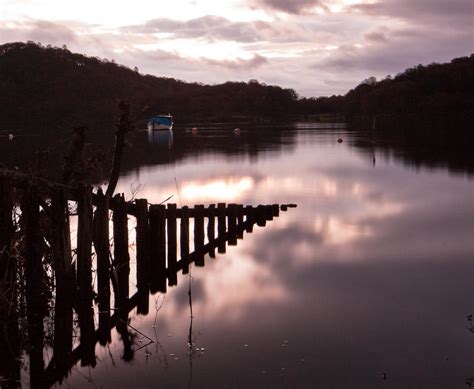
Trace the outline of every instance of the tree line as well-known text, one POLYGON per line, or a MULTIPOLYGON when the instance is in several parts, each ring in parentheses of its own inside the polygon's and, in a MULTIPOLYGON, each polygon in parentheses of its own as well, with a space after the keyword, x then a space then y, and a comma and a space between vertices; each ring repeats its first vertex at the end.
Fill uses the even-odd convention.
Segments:
POLYGON ((177 122, 196 121, 277 120, 328 115, 350 121, 358 117, 386 114, 464 114, 472 112, 474 105, 474 55, 455 59, 445 64, 417 65, 393 77, 388 76, 380 81, 371 76, 345 94, 314 98, 300 97, 294 90, 261 83, 256 80, 209 85, 185 82, 177 79, 140 74, 137 68, 132 69, 116 63, 112 60, 72 53, 65 47, 52 47, 33 42, 17 42, 0 45, 0 129, 11 128, 39 128, 68 126, 75 121, 84 122, 97 129, 112 126, 116 111, 116 99, 127 100, 135 109, 134 118, 143 119, 158 113, 172 113, 177 122))

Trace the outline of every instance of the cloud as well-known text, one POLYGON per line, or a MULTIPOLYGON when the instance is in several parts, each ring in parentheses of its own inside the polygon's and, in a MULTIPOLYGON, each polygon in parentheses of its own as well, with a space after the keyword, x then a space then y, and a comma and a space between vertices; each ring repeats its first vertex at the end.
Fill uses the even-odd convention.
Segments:
POLYGON ((259 67, 267 63, 268 63, 268 59, 262 55, 256 54, 249 59, 245 59, 225 60, 217 60, 204 58, 200 61, 209 65, 218 67, 222 67, 235 70, 249 69, 259 67))
POLYGON ((327 8, 324 1, 318 0, 293 0, 289 1, 285 0, 253 0, 252 3, 254 5, 265 9, 274 11, 278 11, 290 14, 300 14, 318 6, 325 9, 327 8))
POLYGON ((30 40, 42 42, 42 43, 60 46, 64 44, 68 44, 77 42, 77 33, 73 30, 79 28, 84 25, 77 23, 72 23, 70 27, 68 26, 69 22, 61 23, 39 20, 32 20, 34 21, 20 22, 11 22, 0 28, 0 36, 4 42, 13 41, 26 41, 30 40))
POLYGON ((388 74, 395 74, 415 65, 449 61, 453 58, 468 55, 472 52, 472 0, 454 0, 450 3, 440 0, 421 0, 414 2, 407 0, 360 0, 358 4, 344 5, 342 0, 243 0, 241 6, 262 19, 258 20, 235 21, 229 13, 217 15, 192 13, 193 18, 186 20, 174 20, 167 12, 160 12, 158 18, 136 19, 121 26, 107 27, 80 21, 62 20, 49 21, 30 18, 3 20, 0 29, 1 42, 33 40, 56 46, 67 45, 70 50, 92 56, 105 57, 131 67, 137 66, 141 72, 194 82, 219 83, 229 80, 244 81, 254 78, 266 83, 294 89, 302 96, 318 96, 344 93, 369 76, 383 77, 388 74), (312 12, 318 8, 325 13, 312 12))
POLYGON ((384 27, 366 34, 360 44, 348 44, 339 46, 336 50, 331 51, 328 56, 317 61, 312 66, 316 69, 330 69, 334 72, 359 70, 365 71, 367 75, 383 76, 390 73, 397 73, 418 64, 428 64, 434 62, 449 62, 452 58, 464 55, 468 55, 472 48, 469 31, 441 31, 429 28, 421 29, 405 28, 392 30, 384 27))
POLYGON ((365 36, 367 40, 378 42, 386 42, 387 40, 385 33, 381 32, 370 32, 372 33, 367 33, 365 36))
POLYGON ((267 38, 271 33, 276 32, 269 23, 263 21, 245 22, 233 22, 223 17, 211 15, 207 15, 198 18, 182 21, 165 18, 161 18, 150 20, 141 25, 128 26, 121 28, 121 32, 140 34, 167 33, 172 34, 174 38, 192 38, 205 39, 210 41, 219 40, 223 40, 245 42, 255 42, 267 38))
POLYGON ((466 27, 472 26, 472 22, 473 4, 472 0, 453 0, 449 1, 443 0, 419 0, 415 1, 409 0, 380 0, 374 3, 355 4, 348 9, 372 16, 383 16, 393 18, 399 18, 407 20, 411 20, 417 23, 436 23, 442 20, 456 20, 457 23, 461 22, 466 27))

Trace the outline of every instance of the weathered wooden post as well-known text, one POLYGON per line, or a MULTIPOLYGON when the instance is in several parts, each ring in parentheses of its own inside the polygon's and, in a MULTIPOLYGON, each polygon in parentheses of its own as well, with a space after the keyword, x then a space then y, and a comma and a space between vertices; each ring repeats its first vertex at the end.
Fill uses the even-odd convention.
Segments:
POLYGON ((150 264, 150 290, 152 294, 158 292, 166 293, 167 288, 166 281, 166 209, 164 205, 150 205, 150 251, 151 255, 150 264))
MULTIPOLYGON (((237 204, 237 211, 236 209, 237 215, 237 224, 239 227, 243 225, 244 219, 244 212, 243 205, 239 204, 238 206, 237 204)), ((245 231, 241 228, 239 228, 237 234, 237 239, 243 239, 243 231, 245 231)))
POLYGON ((233 246, 237 245, 237 232, 236 228, 237 216, 237 204, 229 204, 227 210, 228 231, 229 235, 229 246, 233 246))
POLYGON ((136 236, 137 250, 136 254, 137 264, 137 287, 139 295, 137 310, 138 314, 147 314, 149 309, 149 299, 150 267, 150 252, 149 229, 148 206, 146 199, 136 199, 137 211, 137 219, 136 236))
POLYGON ((215 247, 213 243, 215 239, 215 207, 216 209, 215 204, 210 204, 208 208, 208 219, 207 232, 208 240, 211 246, 211 247, 209 251, 209 255, 211 258, 215 258, 215 247))
MULTIPOLYGON (((225 203, 218 203, 217 211, 218 225, 218 239, 223 237, 225 235, 226 231, 226 207, 225 203)), ((219 243, 218 248, 218 253, 225 253, 226 251, 226 244, 225 240, 221 240, 219 243)))
POLYGON ((253 232, 253 226, 255 222, 255 215, 254 208, 251 206, 249 205, 245 207, 246 219, 246 232, 251 233, 253 232))
POLYGON ((129 244, 128 235, 128 220, 125 200, 123 195, 118 194, 114 197, 113 212, 113 227, 114 249, 114 266, 117 277, 117 289, 118 295, 115 296, 115 306, 120 311, 126 311, 128 315, 127 305, 129 294, 129 283, 130 259, 128 249, 129 244))
POLYGON ((187 206, 183 206, 181 210, 180 233, 180 250, 181 258, 183 262, 183 274, 189 274, 189 209, 187 206))
POLYGON ((194 250, 197 255, 195 261, 196 266, 201 267, 205 265, 204 258, 204 254, 203 250, 204 244, 204 205, 196 205, 194 208, 195 212, 194 223, 194 250))
POLYGON ((264 227, 266 224, 266 213, 265 206, 263 205, 258 205, 256 211, 256 215, 257 225, 261 227, 264 227))
POLYGON ((78 214, 77 252, 77 274, 80 299, 87 300, 92 296, 92 259, 91 255, 92 249, 92 227, 93 215, 91 189, 89 186, 81 185, 78 190, 78 206, 77 210, 78 214))
POLYGON ((177 271, 176 267, 177 261, 177 234, 176 211, 177 209, 176 204, 168 204, 167 209, 167 229, 168 251, 168 285, 171 286, 177 285, 177 271))
POLYGON ((88 185, 81 185, 78 189, 78 222, 77 245, 77 281, 79 292, 78 312, 80 331, 81 335, 80 340, 81 344, 84 348, 84 353, 80 363, 85 366, 95 365, 95 349, 94 316, 92 302, 93 295, 92 284, 92 259, 91 255, 92 249, 92 224, 93 220, 92 197, 92 188, 88 185))
POLYGON ((42 264, 42 239, 39 222, 40 218, 39 205, 33 188, 26 186, 22 206, 22 215, 24 223, 25 233, 25 254, 26 297, 28 332, 28 342, 30 346, 29 354, 30 356, 30 383, 32 388, 38 388, 42 387, 44 368, 43 348, 44 344, 43 319, 47 310, 43 279, 44 277, 44 272, 42 264))
POLYGON ((54 333, 53 356, 50 364, 53 363, 56 368, 60 370, 67 370, 70 366, 72 347, 73 320, 72 299, 73 295, 71 293, 67 294, 66 289, 57 287, 56 292, 54 319, 54 333))
POLYGON ((268 222, 269 221, 273 220, 273 213, 274 213, 272 205, 266 205, 265 208, 265 218, 268 222))
POLYGON ((97 296, 99 312, 99 323, 98 340, 102 346, 111 341, 110 322, 110 300, 111 296, 110 289, 110 246, 109 239, 109 197, 104 195, 101 189, 99 189, 96 198, 96 209, 94 217, 93 234, 93 239, 97 260, 97 296))
POLYGON ((280 208, 278 204, 272 204, 272 208, 273 216, 275 217, 279 217, 279 212, 280 208))
POLYGON ((74 293, 76 285, 72 263, 70 233, 69 213, 67 196, 63 190, 55 190, 51 197, 51 244, 53 264, 55 273, 56 287, 55 315, 54 320, 54 345, 53 349, 54 353, 53 357, 57 368, 63 368, 68 366, 72 347, 73 313, 72 309, 73 305, 74 293))

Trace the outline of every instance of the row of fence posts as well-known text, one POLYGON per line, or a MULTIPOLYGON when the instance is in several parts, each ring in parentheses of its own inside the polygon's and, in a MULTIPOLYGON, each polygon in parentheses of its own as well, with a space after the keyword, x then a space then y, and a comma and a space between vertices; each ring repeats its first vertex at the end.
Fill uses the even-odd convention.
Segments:
MULTIPOLYGON (((70 192, 54 188, 49 194, 50 204, 45 203, 33 186, 25 185, 19 198, 21 211, 20 224, 24 232, 24 265, 31 386, 40 388, 46 381, 53 383, 64 376, 64 370, 69 369, 80 359, 82 365, 95 365, 95 343, 104 345, 111 341, 111 330, 115 325, 124 343, 124 359, 131 359, 133 355, 131 338, 127 326, 129 312, 136 307, 138 314, 147 314, 149 310, 149 293, 166 293, 167 287, 177 285, 179 271, 187 275, 191 263, 204 267, 206 253, 212 258, 218 253, 226 253, 226 244, 235 245, 244 232, 252 232, 254 224, 265 226, 266 222, 279 215, 279 210, 287 210, 287 205, 260 205, 256 207, 220 203, 216 205, 177 208, 176 204, 149 205, 146 198, 127 203, 122 193, 110 199, 100 191, 94 195, 90 186, 79 186, 73 198, 77 203, 77 245, 75 266, 72 257, 69 205, 70 192), (48 313, 42 260, 44 253, 44 239, 49 243, 55 277, 56 295, 54 322, 53 358, 45 370, 43 355, 44 334, 42 321, 48 313), (137 293, 130 297, 129 284, 130 264, 128 219, 130 215, 136 218, 136 276, 137 293), (72 351, 73 309, 79 314, 80 346, 72 351), (97 256, 97 294, 93 289, 92 248, 97 256), (190 221, 194 219, 194 251, 190 252, 190 221), (98 305, 98 329, 95 331, 93 302, 95 298, 98 305), (109 218, 112 213, 113 254, 110 249, 109 218), (114 292, 115 314, 111 316, 111 284, 114 292), (42 221, 45 217, 49 219, 48 229, 42 221), (178 261, 178 226, 180 236, 178 261)), ((2 281, 0 317, 15 320, 17 259, 11 255, 14 229, 13 222, 14 202, 12 198, 13 189, 6 177, 0 177, 0 276, 2 281)), ((10 350, 16 357, 4 352, 0 353, 0 376, 6 376, 2 370, 19 371, 8 365, 7 361, 18 361, 20 351, 11 342, 10 348, 0 344, 2 350, 10 350)), ((18 327, 12 326, 10 339, 15 339, 18 327)))

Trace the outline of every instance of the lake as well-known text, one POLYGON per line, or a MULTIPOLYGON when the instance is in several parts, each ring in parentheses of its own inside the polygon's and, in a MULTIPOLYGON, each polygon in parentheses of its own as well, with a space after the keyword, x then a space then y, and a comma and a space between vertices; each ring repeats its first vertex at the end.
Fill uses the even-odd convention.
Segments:
MULTIPOLYGON (((95 368, 76 366, 62 383, 64 387, 145 388, 445 388, 466 387, 474 375, 474 330, 468 316, 474 312, 474 181, 471 172, 449 169, 445 160, 435 163, 412 162, 410 154, 378 145, 369 134, 350 132, 342 125, 301 123, 257 129, 242 125, 239 133, 230 125, 199 125, 195 135, 186 128, 176 128, 172 136, 142 132, 132 136, 117 190, 128 198, 146 198, 150 203, 173 202, 179 207, 223 203, 250 205, 291 203, 297 205, 243 236, 236 246, 228 246, 225 253, 205 258, 205 267, 191 266, 190 275, 179 274, 177 287, 169 287, 167 293, 151 295, 149 315, 130 314, 129 330, 133 335, 133 360, 123 360, 124 344, 115 330, 109 347, 96 346, 97 364, 95 368)), ((22 383, 27 387, 29 379, 27 371, 22 373, 22 383)), ((51 358, 51 349, 45 349, 45 359, 51 358)))

